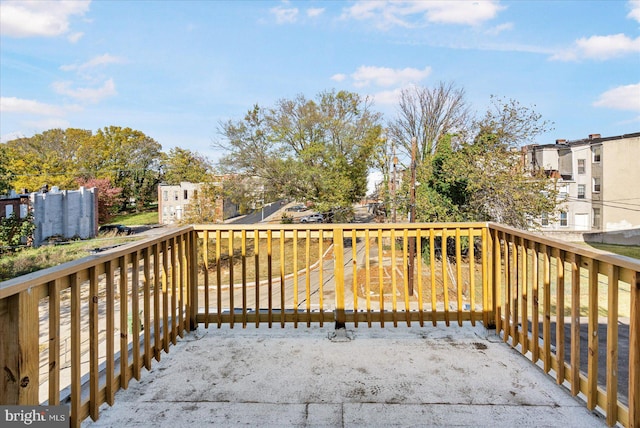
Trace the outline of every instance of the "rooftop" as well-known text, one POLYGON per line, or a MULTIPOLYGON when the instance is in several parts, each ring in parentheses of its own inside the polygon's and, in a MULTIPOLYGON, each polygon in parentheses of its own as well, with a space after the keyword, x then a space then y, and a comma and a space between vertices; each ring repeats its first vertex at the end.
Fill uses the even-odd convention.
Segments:
POLYGON ((583 402, 573 396, 494 333, 478 323, 475 327, 467 322, 461 327, 429 324, 380 328, 361 326, 336 335, 333 325, 302 327, 295 329, 292 325, 256 328, 252 325, 232 329, 227 326, 202 328, 188 334, 137 381, 132 380, 128 389, 118 391, 114 407, 102 404, 98 421, 84 420, 84 427, 159 426, 295 426, 556 426, 605 427, 604 419, 586 409, 583 402))

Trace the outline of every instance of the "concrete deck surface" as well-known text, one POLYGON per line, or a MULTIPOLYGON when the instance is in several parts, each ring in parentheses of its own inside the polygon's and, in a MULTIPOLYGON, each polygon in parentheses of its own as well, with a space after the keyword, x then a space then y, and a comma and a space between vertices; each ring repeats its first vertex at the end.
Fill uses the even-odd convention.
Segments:
POLYGON ((288 326, 233 328, 211 326, 188 335, 152 366, 151 373, 143 369, 140 382, 132 380, 128 390, 117 392, 114 408, 102 405, 98 422, 87 419, 83 427, 189 427, 216 426, 305 427, 439 426, 546 427, 606 427, 602 418, 588 411, 583 403, 522 356, 481 325, 406 327, 347 327, 347 335, 329 339, 335 331, 332 324, 322 327, 288 326))

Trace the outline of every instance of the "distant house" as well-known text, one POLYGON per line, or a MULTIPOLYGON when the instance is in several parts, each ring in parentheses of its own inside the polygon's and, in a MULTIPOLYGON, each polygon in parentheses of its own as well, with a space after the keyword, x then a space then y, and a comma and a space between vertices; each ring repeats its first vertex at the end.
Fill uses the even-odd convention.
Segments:
MULTIPOLYGON (((604 138, 599 134, 592 134, 586 139, 572 141, 556 140, 555 144, 539 145, 531 145, 523 148, 524 159, 532 169, 545 172, 549 179, 554 180, 561 202, 561 212, 557 219, 551 219, 544 216, 540 219, 543 230, 553 231, 594 232, 606 233, 625 230, 640 230, 640 163, 640 132, 604 138)), ((640 244, 640 233, 637 238, 640 244)))
MULTIPOLYGON (((168 185, 162 184, 158 186, 158 209, 159 223, 168 225, 181 223, 188 216, 189 210, 193 208, 195 201, 203 196, 202 189, 204 183, 181 182, 179 185, 168 185)), ((237 215, 237 206, 221 197, 215 200, 211 206, 213 210, 213 216, 216 222, 221 222, 226 219, 237 215)), ((221 187, 222 183, 217 183, 213 185, 221 187)))

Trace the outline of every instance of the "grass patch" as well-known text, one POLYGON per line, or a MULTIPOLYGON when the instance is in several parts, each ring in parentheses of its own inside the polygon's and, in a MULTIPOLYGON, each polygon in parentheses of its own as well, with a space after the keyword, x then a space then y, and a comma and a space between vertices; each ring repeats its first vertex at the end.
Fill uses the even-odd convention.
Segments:
POLYGON ((149 225, 158 224, 158 215, 157 211, 150 211, 146 212, 130 214, 115 216, 111 219, 110 224, 122 224, 127 226, 140 225, 149 225))
POLYGON ((586 244, 597 249, 633 258, 640 259, 640 246, 615 245, 611 244, 588 243, 586 244))

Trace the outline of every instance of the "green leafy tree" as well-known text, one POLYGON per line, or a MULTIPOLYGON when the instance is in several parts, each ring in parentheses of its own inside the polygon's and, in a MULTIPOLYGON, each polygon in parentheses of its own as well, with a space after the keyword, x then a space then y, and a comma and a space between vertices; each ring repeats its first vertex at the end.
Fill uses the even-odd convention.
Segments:
POLYGON ((228 142, 219 145, 228 153, 221 160, 219 165, 223 171, 261 179, 265 186, 264 193, 314 202, 317 210, 348 209, 366 194, 368 168, 374 164, 374 156, 381 144, 380 114, 371 111, 370 101, 357 94, 344 91, 321 92, 313 101, 300 95, 293 99, 279 100, 274 107, 267 109, 256 106, 248 112, 243 121, 231 121, 221 124, 221 132, 228 142))
POLYGON ((29 239, 35 229, 35 225, 33 222, 33 216, 29 212, 25 218, 19 218, 13 213, 7 217, 0 217, 0 255, 4 252, 12 252, 16 246, 20 245, 25 238, 29 244, 29 239))
POLYGON ((9 193, 12 188, 13 175, 9 167, 9 159, 7 154, 7 150, 5 144, 0 144, 0 195, 4 194, 9 193))
POLYGON ((506 102, 492 97, 492 104, 484 117, 476 123, 477 134, 473 141, 454 147, 450 138, 441 139, 438 149, 429 164, 422 165, 419 171, 419 181, 424 184, 417 187, 417 218, 423 221, 494 221, 521 228, 536 227, 535 219, 543 213, 554 213, 556 209, 556 192, 552 184, 545 176, 533 173, 525 168, 518 147, 548 129, 548 123, 541 120, 540 115, 512 100, 506 102))
POLYGON ((69 128, 65 130, 59 129, 52 129, 28 138, 19 138, 6 143, 7 168, 12 172, 11 187, 15 189, 27 189, 31 191, 36 191, 45 185, 56 186, 65 189, 73 186, 78 175, 79 150, 91 138, 91 131, 79 129, 69 128))
POLYGON ((141 207, 157 199, 157 189, 161 176, 160 166, 161 154, 161 145, 140 131, 114 126, 110 126, 99 130, 92 137, 87 144, 82 147, 79 154, 80 170, 84 178, 109 178, 114 186, 122 189, 123 207, 131 200, 135 200, 137 207, 141 207))
POLYGON ((199 183, 207 180, 212 168, 210 161, 204 156, 196 152, 178 147, 170 149, 169 153, 163 156, 162 166, 163 174, 163 181, 168 184, 173 185, 177 185, 183 182, 199 183))

